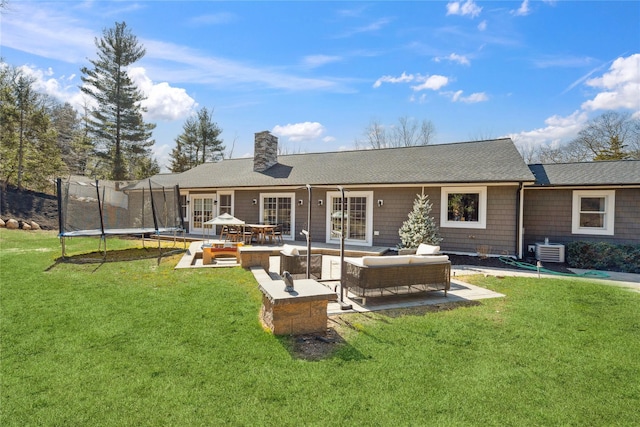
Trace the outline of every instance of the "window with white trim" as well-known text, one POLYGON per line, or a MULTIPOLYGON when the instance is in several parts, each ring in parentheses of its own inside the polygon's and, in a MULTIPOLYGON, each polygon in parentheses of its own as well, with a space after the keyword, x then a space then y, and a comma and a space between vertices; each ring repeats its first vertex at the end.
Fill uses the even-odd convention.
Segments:
POLYGON ((572 215, 572 234, 601 235, 614 235, 615 205, 615 190, 582 190, 573 192, 572 215))
POLYGON ((295 207, 294 203, 295 193, 262 193, 260 196, 260 221, 265 224, 280 225, 282 233, 283 239, 288 240, 294 240, 295 216, 295 207))
POLYGON ((229 192, 218 192, 217 195, 218 215, 226 213, 233 215, 233 193, 229 192))
POLYGON ((441 193, 441 216, 440 227, 486 229, 487 204, 487 187, 443 187, 441 193))
POLYGON ((367 191, 348 191, 345 195, 345 199, 343 202, 340 192, 327 192, 327 216, 329 223, 327 230, 327 242, 339 242, 342 230, 342 219, 344 214, 345 226, 345 241, 350 244, 357 245, 371 245, 373 237, 372 235, 373 211, 373 192, 367 191))

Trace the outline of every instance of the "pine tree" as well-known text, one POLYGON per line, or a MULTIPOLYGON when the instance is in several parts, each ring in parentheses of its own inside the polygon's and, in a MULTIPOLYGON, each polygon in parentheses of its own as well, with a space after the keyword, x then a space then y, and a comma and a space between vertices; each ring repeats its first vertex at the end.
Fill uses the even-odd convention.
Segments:
POLYGON ((58 175, 64 167, 57 144, 57 132, 51 124, 50 117, 45 106, 49 99, 34 90, 34 80, 24 74, 21 70, 9 66, 0 61, 0 159, 0 179, 6 183, 16 185, 19 189, 26 188, 42 191, 51 191, 50 179, 58 175))
POLYGON ((109 166, 111 179, 120 180, 132 178, 137 165, 132 163, 139 163, 142 157, 151 156, 148 148, 152 146, 151 131, 155 128, 154 124, 145 123, 142 116, 144 109, 140 104, 145 98, 128 75, 127 68, 145 55, 145 50, 124 23, 116 22, 115 27, 103 31, 103 37, 95 40, 98 58, 90 61, 93 66, 92 70, 86 67, 81 68, 83 85, 80 90, 95 100, 97 105, 91 112, 89 123, 90 132, 94 137, 98 146, 98 153, 109 166))
POLYGON ((222 131, 212 119, 212 115, 205 107, 198 112, 196 116, 188 118, 183 125, 183 133, 178 136, 176 140, 176 146, 171 153, 171 166, 170 168, 172 172, 182 172, 190 169, 202 163, 219 161, 225 148, 219 138, 222 131))
POLYGON ((622 143, 618 135, 610 136, 609 144, 601 149, 598 154, 594 157, 594 161, 619 160, 625 160, 629 158, 629 154, 625 151, 626 145, 622 143))
POLYGON ((404 222, 399 230, 399 234, 402 248, 417 248, 421 242, 432 245, 438 245, 442 240, 439 235, 439 231, 432 216, 430 216, 432 206, 427 195, 418 195, 414 201, 413 209, 408 215, 408 219, 404 222))

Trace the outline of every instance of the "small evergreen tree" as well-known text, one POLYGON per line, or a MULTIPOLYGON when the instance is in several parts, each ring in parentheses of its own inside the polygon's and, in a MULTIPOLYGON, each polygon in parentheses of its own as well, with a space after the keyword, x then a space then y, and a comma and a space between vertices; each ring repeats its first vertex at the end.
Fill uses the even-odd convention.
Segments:
POLYGON ((414 202, 413 209, 408 215, 408 220, 404 221, 403 224, 399 230, 399 234, 402 248, 417 248, 421 242, 432 245, 437 245, 443 240, 439 235, 439 231, 432 216, 430 216, 432 206, 427 195, 418 195, 414 202))

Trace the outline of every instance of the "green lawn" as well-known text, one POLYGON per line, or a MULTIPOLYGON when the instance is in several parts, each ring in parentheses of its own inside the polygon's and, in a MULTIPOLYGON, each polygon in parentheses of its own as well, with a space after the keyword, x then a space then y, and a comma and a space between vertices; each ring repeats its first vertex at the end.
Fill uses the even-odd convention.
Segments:
MULTIPOLYGON (((0 426, 56 425, 65 426, 318 425, 395 425, 525 425, 626 426, 638 424, 640 401, 640 293, 581 281, 474 277, 469 281, 507 295, 503 298, 486 300, 477 305, 442 311, 354 315, 343 318, 352 327, 338 330, 346 342, 331 356, 315 362, 298 358, 291 349, 292 340, 270 336, 259 324, 260 293, 251 273, 238 268, 173 270, 180 254, 157 262, 157 258, 101 263, 56 263, 61 246, 54 233, 0 230, 0 376, 0 426)), ((97 250, 97 240, 80 238, 69 241, 67 250, 70 255, 97 250)), ((109 239, 110 252, 133 246, 136 241, 109 239)))

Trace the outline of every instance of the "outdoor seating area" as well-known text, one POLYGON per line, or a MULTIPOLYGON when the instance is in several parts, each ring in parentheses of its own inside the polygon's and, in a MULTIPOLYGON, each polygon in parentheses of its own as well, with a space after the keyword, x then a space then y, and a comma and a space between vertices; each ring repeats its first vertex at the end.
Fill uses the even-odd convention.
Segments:
POLYGON ((437 255, 440 248, 436 246, 421 245, 415 255, 402 255, 386 257, 374 257, 366 256, 361 258, 345 260, 343 265, 344 271, 345 287, 352 293, 362 299, 366 305, 366 297, 384 296, 384 291, 391 290, 397 294, 433 291, 444 291, 445 297, 450 287, 451 263, 447 255, 437 255))
POLYGON ((204 223, 208 232, 212 231, 214 227, 220 227, 219 240, 248 245, 255 244, 283 244, 282 229, 282 224, 257 224, 245 223, 245 221, 237 218, 227 213, 224 213, 204 223))

